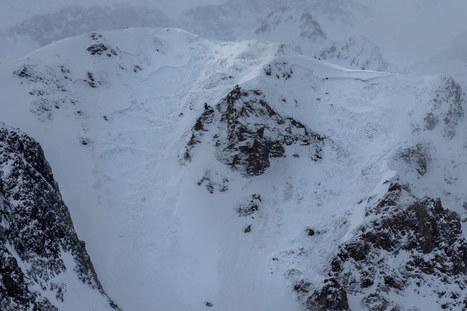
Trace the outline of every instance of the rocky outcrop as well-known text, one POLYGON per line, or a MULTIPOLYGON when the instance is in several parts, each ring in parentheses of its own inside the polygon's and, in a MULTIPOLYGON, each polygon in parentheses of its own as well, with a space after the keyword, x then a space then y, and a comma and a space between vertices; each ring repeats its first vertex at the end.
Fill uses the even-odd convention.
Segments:
POLYGON ((336 279, 331 278, 325 280, 321 286, 313 292, 311 296, 307 300, 306 305, 310 311, 350 311, 348 301, 347 294, 344 288, 335 280, 336 279))
POLYGON ((117 50, 119 49, 117 48, 115 49, 101 42, 102 36, 103 38, 102 34, 96 33, 91 33, 90 38, 94 41, 86 50, 92 55, 102 55, 104 54, 109 57, 116 56, 118 55, 117 50))
POLYGON ((213 108, 206 104, 205 110, 196 122, 192 129, 192 135, 187 145, 183 159, 187 161, 191 159, 191 151, 202 139, 206 132, 211 132, 218 160, 246 176, 257 176, 263 174, 270 165, 270 159, 285 157, 287 147, 294 146, 303 151, 307 157, 314 161, 321 159, 321 153, 325 138, 309 129, 303 124, 290 117, 283 116, 274 111, 268 103, 264 94, 258 90, 244 90, 237 86, 213 108))
POLYGON ((264 73, 268 76, 274 77, 278 79, 288 80, 289 79, 293 76, 293 71, 291 66, 286 62, 282 61, 282 62, 278 61, 271 64, 268 64, 263 67, 264 73))
POLYGON ((67 286, 59 276, 66 271, 70 271, 84 284, 98 291, 109 304, 109 309, 120 310, 106 295, 98 279, 83 242, 78 239, 68 210, 61 197, 59 188, 53 177, 51 169, 39 144, 25 134, 0 124, 0 309, 5 311, 30 310, 52 311, 59 310, 54 303, 66 301, 67 293, 67 286), (72 265, 63 258, 69 255, 73 260, 72 265))
POLYGON ((429 164, 431 161, 431 157, 428 149, 423 143, 418 143, 417 145, 412 147, 406 148, 396 153, 394 161, 398 161, 400 160, 408 167, 403 170, 406 171, 415 171, 418 175, 423 176, 425 175, 428 169, 429 164))
POLYGON ((30 89, 29 94, 32 98, 30 110, 42 120, 51 120, 55 112, 66 107, 71 107, 80 111, 77 101, 70 95, 74 79, 73 80, 71 71, 68 67, 63 65, 57 66, 42 66, 29 64, 25 64, 17 68, 13 73, 20 79, 20 83, 27 85, 30 89))
POLYGON ((458 125, 463 120, 464 114, 464 110, 463 106, 465 101, 465 94, 461 86, 452 78, 443 78, 440 87, 435 92, 434 97, 429 105, 432 107, 431 111, 427 113, 424 119, 424 129, 431 131, 440 127, 444 137, 451 139, 456 135, 458 125))
POLYGON ((262 203, 261 195, 257 194, 253 194, 249 196, 244 198, 243 198, 236 209, 238 215, 243 217, 250 216, 254 214, 259 210, 262 203))
MULTIPOLYGON (((96 70, 96 66, 82 66, 80 70, 75 67, 67 65, 47 64, 40 62, 32 63, 28 62, 17 66, 13 71, 20 84, 28 88, 31 101, 30 111, 36 115, 40 121, 47 121, 52 120, 59 111, 70 111, 81 121, 86 118, 87 114, 86 103, 80 100, 80 94, 75 92, 77 84, 85 85, 93 89, 110 87, 111 83, 107 80, 108 75, 96 70)), ((142 64, 134 64, 128 53, 122 53, 122 50, 104 37, 101 33, 94 32, 89 35, 88 42, 83 44, 83 47, 90 58, 100 58, 101 61, 111 64, 112 68, 120 72, 130 72, 135 75, 143 70, 142 64)), ((155 47, 155 51, 159 52, 159 43, 154 39, 153 43, 155 47)))
POLYGON ((368 70, 383 71, 396 72, 399 70, 394 66, 386 61, 379 47, 369 40, 361 37, 351 37, 345 41, 341 41, 333 42, 327 47, 318 53, 316 54, 316 58, 344 66, 361 70, 368 70))
POLYGON ((377 205, 367 210, 368 222, 359 228, 355 237, 339 247, 338 253, 331 262, 328 279, 308 296, 306 303, 309 310, 348 310, 347 299, 351 296, 358 297, 362 310, 408 310, 409 307, 399 304, 397 297, 408 296, 420 296, 420 302, 423 294, 435 297, 440 309, 453 310, 462 310, 467 308, 467 298, 465 292, 467 285, 467 243, 463 237, 459 215, 442 207, 440 200, 429 198, 415 198, 408 188, 398 184, 391 184, 387 193, 377 205))

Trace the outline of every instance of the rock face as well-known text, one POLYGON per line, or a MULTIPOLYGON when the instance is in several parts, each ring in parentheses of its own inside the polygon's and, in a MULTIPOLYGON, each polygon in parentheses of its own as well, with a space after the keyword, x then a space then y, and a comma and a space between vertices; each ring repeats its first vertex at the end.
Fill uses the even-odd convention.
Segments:
POLYGON ((397 72, 398 70, 395 66, 389 63, 385 60, 379 47, 366 38, 356 37, 350 37, 348 40, 344 41, 333 42, 330 46, 324 49, 315 56, 321 60, 325 60, 344 66, 364 70, 386 71, 393 72, 397 72))
POLYGON ((202 137, 206 131, 210 131, 213 126, 217 124, 217 131, 212 135, 218 160, 246 176, 257 176, 263 174, 270 165, 270 158, 286 157, 286 148, 293 145, 299 147, 312 161, 318 161, 321 157, 321 153, 325 138, 310 130, 306 126, 292 118, 282 116, 273 110, 267 102, 263 93, 258 90, 243 90, 237 85, 229 94, 216 105, 215 109, 206 104, 204 112, 198 119, 192 129, 192 135, 187 145, 184 159, 188 161, 191 157, 190 152, 197 143, 201 142, 202 137))
POLYGON ((69 270, 85 285, 99 292, 108 303, 110 309, 120 310, 106 295, 98 279, 83 242, 78 239, 68 210, 61 197, 58 186, 53 177, 51 169, 39 144, 23 133, 0 124, 0 292, 0 309, 5 311, 32 310, 50 311, 61 310, 54 304, 62 302, 67 299, 67 285, 59 276, 69 270), (73 264, 64 259, 69 256, 72 258, 73 264))
POLYGON ((432 108, 430 112, 427 113, 424 119, 424 129, 431 131, 438 127, 441 128, 444 138, 452 139, 456 134, 457 129, 464 116, 463 106, 465 101, 465 95, 461 86, 452 78, 443 78, 440 87, 436 90, 433 98, 430 104, 432 108))
POLYGON ((316 311, 346 311, 350 310, 348 302, 347 294, 344 288, 335 280, 335 279, 331 278, 325 280, 320 288, 314 291, 312 295, 308 298, 306 304, 309 310, 316 311))
POLYGON ((327 37, 318 21, 313 18, 312 14, 308 10, 302 11, 290 8, 291 7, 283 7, 268 14, 268 16, 264 19, 259 27, 254 32, 259 35, 274 31, 278 28, 285 27, 294 27, 300 31, 300 38, 315 40, 318 39, 326 39, 327 37))
POLYGON ((463 237, 459 215, 442 207, 440 200, 429 198, 416 198, 410 193, 408 188, 397 184, 392 184, 384 198, 374 207, 367 210, 367 216, 370 220, 359 228, 355 237, 341 246, 338 253, 332 261, 328 279, 323 286, 319 287, 308 297, 307 304, 309 310, 348 310, 347 297, 354 296, 360 300, 361 308, 365 310, 407 310, 405 306, 396 303, 398 296, 409 295, 423 300, 422 292, 435 297, 440 309, 453 310, 464 310, 467 306, 467 298, 465 292, 467 284, 467 243, 463 237))
POLYGON ((421 176, 425 175, 427 171, 429 164, 431 160, 428 149, 423 143, 419 143, 413 147, 406 148, 402 150, 396 154, 395 158, 403 161, 407 166, 407 171, 413 170, 417 172, 421 176))

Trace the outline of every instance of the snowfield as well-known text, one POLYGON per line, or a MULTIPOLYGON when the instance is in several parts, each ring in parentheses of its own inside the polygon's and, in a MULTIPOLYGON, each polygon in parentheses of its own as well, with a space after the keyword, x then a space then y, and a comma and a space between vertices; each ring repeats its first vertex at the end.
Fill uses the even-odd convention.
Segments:
MULTIPOLYGON (((467 125, 464 116, 465 102, 464 85, 447 76, 421 76, 349 69, 300 54, 289 45, 259 41, 223 42, 209 40, 174 28, 131 28, 122 30, 95 32, 58 41, 11 62, 0 64, 0 119, 11 126, 20 128, 41 144, 73 219, 78 236, 83 239, 104 289, 123 310, 151 311, 211 310, 313 310, 306 301, 313 291, 328 277, 331 262, 344 244, 352 242, 360 229, 379 217, 369 213, 387 194, 391 183, 407 184, 410 189, 403 204, 422 197, 440 198, 444 209, 460 213, 465 238, 466 227, 467 125), (224 135, 226 126, 221 116, 226 98, 237 85, 253 97, 236 97, 235 102, 245 104, 257 95, 278 115, 324 137, 319 159, 312 157, 306 143, 282 144, 282 155, 269 157, 270 164, 261 175, 246 176, 242 170, 230 167, 223 156, 230 151, 215 145, 216 135, 224 135), (214 118, 197 129, 196 123, 206 110, 213 108, 214 118), (195 133, 198 140, 192 147, 189 140, 195 133), (188 147, 191 160, 183 158, 188 147)), ((419 287, 409 278, 402 289, 389 291, 386 308, 397 306, 402 310, 440 310, 441 303, 450 303, 449 310, 462 310, 465 299, 465 272, 448 274, 450 290, 459 294, 458 298, 440 297, 438 289, 444 287, 440 276, 419 287)), ((362 301, 367 289, 356 291, 348 289, 350 310, 370 310, 362 301)), ((265 116, 247 110, 239 121, 256 129, 265 116)), ((398 269, 411 254, 388 263, 390 269, 398 269)), ((257 137, 274 136, 274 123, 257 137)), ((455 240, 464 243, 461 232, 455 240)))

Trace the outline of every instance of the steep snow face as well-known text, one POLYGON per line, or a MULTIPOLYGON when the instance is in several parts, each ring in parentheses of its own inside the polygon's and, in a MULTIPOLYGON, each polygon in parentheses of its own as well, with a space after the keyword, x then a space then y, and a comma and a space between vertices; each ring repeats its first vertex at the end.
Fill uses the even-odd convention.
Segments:
MULTIPOLYGON (((330 265, 352 243, 362 242, 361 228, 380 233, 377 223, 386 222, 402 230, 390 233, 394 239, 406 232, 419 233, 404 211, 411 203, 393 205, 395 218, 404 220, 396 226, 390 211, 374 212, 374 208, 388 191, 387 179, 410 185, 413 202, 426 202, 420 209, 429 223, 440 225, 429 215, 445 215, 456 232, 450 239, 463 244, 456 211, 465 220, 467 200, 463 185, 467 167, 463 164, 466 154, 465 96, 461 82, 445 77, 416 77, 370 71, 350 70, 299 54, 287 45, 255 41, 233 42, 212 42, 180 30, 147 28, 93 33, 57 42, 0 68, 1 100, 17 104, 0 106, 2 118, 32 134, 44 147, 76 224, 77 232, 85 241, 105 288, 125 310, 204 310, 208 308, 223 310, 294 310, 319 308, 322 294, 329 290, 337 294, 333 304, 336 308, 371 309, 372 305, 362 300, 383 284, 380 277, 362 295, 346 276, 351 269, 356 276, 364 273, 357 261, 348 260, 340 271, 330 276, 330 265), (423 201, 424 196, 441 199, 442 208, 429 200, 423 201)), ((449 298, 439 296, 439 288, 465 277, 465 273, 450 274, 448 269, 438 269, 434 275, 426 276, 419 292, 432 302, 425 310, 438 310, 449 298)), ((371 256, 383 258, 393 275, 401 261, 391 261, 390 257, 407 244, 393 243, 391 253, 375 244, 371 256)), ((382 298, 403 310, 412 292, 388 287, 382 298)), ((416 257, 420 249, 418 241, 410 254, 416 257)), ((439 241, 433 248, 441 254, 444 250, 439 241)), ((455 310, 461 297, 447 306, 455 310)), ((370 262, 368 266, 380 272, 381 267, 370 262)))
POLYGON ((2 124, 0 130, 0 201, 1 219, 0 226, 1 238, 0 253, 1 257, 0 272, 0 308, 5 311, 22 310, 41 310, 45 311, 68 310, 90 310, 97 308, 104 310, 120 310, 107 296, 98 279, 84 245, 77 237, 67 208, 63 202, 57 185, 39 144, 21 132, 7 127, 2 124))

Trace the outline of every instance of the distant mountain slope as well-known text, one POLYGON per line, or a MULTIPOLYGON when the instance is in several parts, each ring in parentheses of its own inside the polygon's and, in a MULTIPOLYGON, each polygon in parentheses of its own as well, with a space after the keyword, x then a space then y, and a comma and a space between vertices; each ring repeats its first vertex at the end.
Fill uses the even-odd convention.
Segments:
POLYGON ((330 47, 325 48, 315 55, 320 59, 346 67, 354 68, 362 70, 371 70, 391 72, 397 72, 398 70, 395 66, 387 62, 384 58, 380 49, 373 43, 367 39, 356 37, 350 37, 347 41, 331 43, 330 47))
POLYGON ((65 6, 61 9, 57 11, 53 11, 47 14, 35 15, 8 28, 0 33, 0 39, 3 43, 0 49, 0 59, 12 60, 20 55, 24 55, 40 47, 68 37, 79 35, 96 30, 100 30, 123 29, 129 27, 167 27, 173 24, 167 15, 160 11, 155 9, 150 9, 139 6, 120 4, 115 5, 73 6, 65 6))
POLYGON ((0 308, 5 311, 36 310, 48 311, 73 310, 120 310, 107 296, 98 279, 86 250, 84 242, 79 240, 75 232, 69 212, 61 197, 58 186, 53 177, 51 169, 39 144, 25 134, 0 124, 0 221, 1 242, 0 247, 0 308))
MULTIPOLYGON (((394 71, 393 65, 389 66, 382 53, 376 45, 367 39, 363 40, 355 36, 346 39, 352 32, 352 19, 363 11, 365 7, 352 1, 292 1, 285 5, 280 1, 254 1, 236 0, 222 3, 208 5, 193 3, 185 5, 186 9, 178 8, 179 2, 175 8, 176 14, 162 3, 146 5, 136 2, 129 4, 117 4, 109 5, 108 1, 95 6, 89 3, 61 4, 55 3, 48 13, 30 16, 23 20, 14 21, 9 19, 7 29, 0 29, 0 39, 3 43, 0 47, 0 62, 10 61, 19 56, 25 55, 40 47, 65 38, 89 32, 132 27, 178 27, 209 39, 226 41, 253 40, 265 40, 287 44, 308 55, 319 55, 331 62, 348 68, 384 71, 394 71), (335 48, 339 50, 335 53, 330 52, 335 48), (344 55, 338 51, 345 49, 344 55)), ((19 16, 26 16, 31 7, 24 4, 11 5, 17 9, 19 16)))

